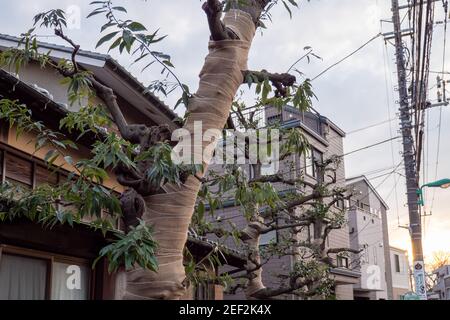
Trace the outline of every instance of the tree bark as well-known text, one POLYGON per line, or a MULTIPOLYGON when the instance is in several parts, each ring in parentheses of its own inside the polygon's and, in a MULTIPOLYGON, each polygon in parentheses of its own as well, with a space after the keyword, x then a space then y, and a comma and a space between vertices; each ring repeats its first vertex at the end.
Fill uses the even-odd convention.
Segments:
MULTIPOLYGON (((190 176, 183 185, 164 185, 165 193, 144 197, 146 208, 142 217, 145 222, 153 227, 154 238, 158 243, 157 257, 159 265, 159 272, 153 272, 139 268, 126 272, 126 283, 122 299, 177 299, 183 296, 186 290, 185 277, 185 272, 183 264, 183 252, 197 196, 201 183, 196 177, 190 176)), ((223 129, 229 116, 233 99, 239 87, 243 82, 242 70, 247 70, 248 53, 255 34, 254 12, 261 12, 262 8, 257 8, 259 1, 252 1, 254 6, 250 15, 246 9, 234 9, 227 12, 223 20, 225 27, 233 32, 240 39, 229 39, 209 42, 209 51, 203 69, 200 74, 200 82, 198 91, 189 101, 188 110, 190 114, 184 127, 189 131, 192 141, 194 141, 194 122, 198 121, 202 122, 202 133, 209 129, 223 129)), ((202 152, 211 142, 203 142, 197 153, 202 152)), ((204 161, 204 171, 198 175, 203 178, 210 155, 204 161)))

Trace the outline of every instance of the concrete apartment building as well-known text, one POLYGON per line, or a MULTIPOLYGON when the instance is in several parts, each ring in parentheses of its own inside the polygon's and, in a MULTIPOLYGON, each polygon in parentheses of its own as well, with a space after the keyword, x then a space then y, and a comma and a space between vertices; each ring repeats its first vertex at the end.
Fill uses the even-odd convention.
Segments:
MULTIPOLYGON (((281 112, 277 108, 267 107, 265 111, 265 120, 269 123, 275 121, 280 123, 283 128, 298 128, 302 129, 311 147, 311 156, 318 160, 324 159, 343 154, 343 140, 345 133, 330 120, 314 112, 303 112, 286 105, 281 112)), ((359 271, 352 270, 349 259, 341 256, 336 263, 339 267, 331 270, 336 283, 335 290, 336 299, 353 300, 353 285, 357 283, 360 275, 359 271)), ((316 183, 317 174, 310 158, 303 155, 297 155, 279 164, 278 172, 289 172, 291 179, 301 176, 310 183, 316 183)), ((292 256, 287 257, 275 258, 263 267, 264 280, 266 287, 277 287, 279 283, 274 274, 281 271, 289 272, 294 262, 292 256)), ((332 231, 328 239, 328 248, 350 248, 349 235, 349 230, 346 226, 341 229, 332 231)), ((240 208, 234 206, 234 201, 230 201, 219 214, 222 218, 233 217, 232 221, 239 227, 246 225, 245 217, 239 213, 240 208)), ((337 181, 343 188, 345 185, 345 170, 343 161, 337 171, 337 181)), ((278 239, 279 235, 275 231, 262 236, 261 245, 267 244, 273 239, 278 239)), ((244 299, 244 294, 239 290, 237 294, 224 296, 225 299, 244 299)), ((276 187, 281 193, 290 190, 291 186, 277 184, 276 187)), ((272 168, 263 169, 262 175, 273 175, 272 168)), ((284 299, 297 299, 291 295, 286 295, 284 299)), ((214 166, 213 170, 221 170, 214 166)), ((251 171, 247 166, 246 171, 251 171)))
POLYGON ((361 277, 358 283, 354 285, 354 293, 355 299, 362 300, 384 300, 393 298, 392 277, 390 252, 388 232, 387 213, 388 207, 369 180, 364 176, 359 176, 354 178, 348 179, 346 183, 349 191, 353 191, 355 195, 350 201, 348 210, 350 243, 352 248, 356 250, 362 250, 361 254, 353 255, 357 270, 361 271, 361 277))
POLYGON ((450 265, 446 265, 432 272, 435 274, 436 278, 436 284, 433 288, 432 291, 435 295, 438 300, 450 300, 450 265))
POLYGON ((411 276, 409 260, 407 251, 402 249, 390 246, 390 253, 392 278, 393 296, 393 300, 401 300, 402 296, 407 293, 411 291, 411 276))
MULTIPOLYGON (((103 258, 92 270, 92 262, 96 259, 101 248, 108 244, 114 235, 108 234, 106 240, 99 231, 95 231, 86 224, 75 224, 73 228, 60 224, 51 229, 44 229, 40 224, 26 220, 0 221, 0 300, 10 299, 25 300, 61 299, 72 300, 115 299, 121 285, 117 274, 108 274, 107 263, 103 258), (79 290, 69 291, 65 286, 68 275, 66 271, 68 265, 77 265, 81 271, 82 285, 79 290)), ((31 62, 17 75, 5 70, 0 69, 0 99, 5 98, 18 101, 26 105, 32 112, 33 120, 40 121, 53 130, 59 131, 59 122, 70 111, 77 111, 76 107, 70 108, 68 103, 67 89, 60 84, 62 78, 57 71, 50 68, 42 69, 36 62, 31 62)), ((153 95, 147 92, 146 88, 127 71, 109 56, 85 51, 79 51, 77 57, 82 68, 94 72, 98 81, 112 88, 117 95, 119 104, 128 123, 138 123, 150 126, 167 124, 173 129, 178 128, 173 121, 176 116, 171 110, 153 95)), ((7 181, 30 189, 42 184, 56 185, 75 170, 68 164, 61 161, 55 164, 63 166, 55 172, 49 169, 44 160, 48 147, 34 153, 35 137, 32 132, 17 137, 15 128, 0 122, 0 183, 7 181)), ((206 240, 191 234, 188 239, 187 246, 197 262, 206 255, 217 245, 206 240)), ((212 285, 189 288, 186 299, 222 299, 222 287, 212 285)), ((95 138, 86 133, 84 139, 78 141, 78 149, 70 154, 75 161, 88 157, 95 138)), ((39 47, 46 53, 51 49, 51 57, 57 61, 63 58, 70 59, 72 49, 51 44, 39 43, 39 47)), ((17 46, 20 39, 5 35, 0 35, 0 52, 17 46)), ((234 267, 242 267, 245 260, 236 253, 230 252, 226 257, 226 262, 234 267)), ((110 178, 103 183, 106 188, 120 192, 124 190, 111 171, 110 178)), ((116 227, 118 231, 123 229, 120 222, 116 227)), ((0 201, 0 210, 7 210, 0 201)), ((99 98, 92 103, 103 103, 99 98)))

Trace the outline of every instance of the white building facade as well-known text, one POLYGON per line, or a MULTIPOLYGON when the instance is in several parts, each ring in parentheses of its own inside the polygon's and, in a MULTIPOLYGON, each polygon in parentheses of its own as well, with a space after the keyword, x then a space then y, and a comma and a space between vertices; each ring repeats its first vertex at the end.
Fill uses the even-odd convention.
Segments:
POLYGON ((348 205, 349 211, 348 215, 349 223, 349 228, 350 244, 352 248, 362 252, 353 255, 352 263, 361 271, 361 277, 359 283, 354 285, 354 293, 355 299, 366 300, 383 300, 392 299, 392 279, 390 266, 389 241, 387 230, 387 214, 388 206, 374 188, 365 176, 361 176, 347 180, 347 189, 355 194, 348 205))
POLYGON ((393 300, 400 300, 404 294, 411 291, 411 287, 410 268, 408 254, 406 250, 401 249, 393 247, 390 247, 391 265, 392 274, 393 296, 393 300))

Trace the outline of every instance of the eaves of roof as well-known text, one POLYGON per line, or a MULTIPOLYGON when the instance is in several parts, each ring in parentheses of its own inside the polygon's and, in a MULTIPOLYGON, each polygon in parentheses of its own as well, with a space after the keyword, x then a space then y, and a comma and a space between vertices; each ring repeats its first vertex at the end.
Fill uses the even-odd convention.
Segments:
MULTIPOLYGON (((175 119, 179 116, 156 96, 148 91, 144 84, 142 83, 127 70, 109 55, 85 50, 79 50, 77 54, 78 57, 87 58, 82 61, 83 66, 89 65, 97 67, 101 66, 106 67, 117 74, 120 78, 149 101, 153 105, 171 120, 175 119)), ((39 48, 51 51, 51 56, 54 57, 56 52, 61 52, 67 54, 71 54, 73 50, 69 47, 40 41, 38 42, 39 48)), ((19 45, 21 39, 10 35, 0 34, 0 49, 8 47, 12 48, 19 45), (3 45, 1 42, 3 39, 3 45)))

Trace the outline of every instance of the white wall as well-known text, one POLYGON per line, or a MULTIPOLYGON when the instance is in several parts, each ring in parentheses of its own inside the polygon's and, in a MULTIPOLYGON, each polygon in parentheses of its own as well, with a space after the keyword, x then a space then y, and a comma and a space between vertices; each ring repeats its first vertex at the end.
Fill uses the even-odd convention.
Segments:
POLYGON ((350 239, 354 238, 352 242, 352 246, 357 246, 357 249, 365 250, 360 254, 361 274, 360 288, 365 289, 374 290, 375 299, 387 299, 387 286, 385 276, 385 270, 384 247, 382 225, 381 219, 377 216, 361 210, 356 209, 349 212, 350 220, 349 218, 350 227, 355 229, 354 234, 350 234, 350 239))
POLYGON ((406 289, 410 289, 409 265, 408 256, 404 251, 391 247, 390 251, 391 257, 391 265, 393 281, 393 287, 396 288, 406 289), (396 267, 396 262, 395 255, 399 255, 400 267, 400 272, 397 272, 396 267))
POLYGON ((372 299, 388 299, 386 275, 385 251, 384 246, 389 244, 384 244, 383 229, 383 224, 381 210, 385 210, 382 203, 364 180, 360 180, 346 185, 350 188, 353 188, 360 193, 352 198, 351 207, 349 214, 349 228, 354 230, 350 237, 352 249, 363 250, 363 252, 355 257, 360 256, 361 274, 360 284, 355 286, 355 289, 373 290, 370 295, 372 299), (364 210, 356 206, 356 199, 365 204, 364 210))

